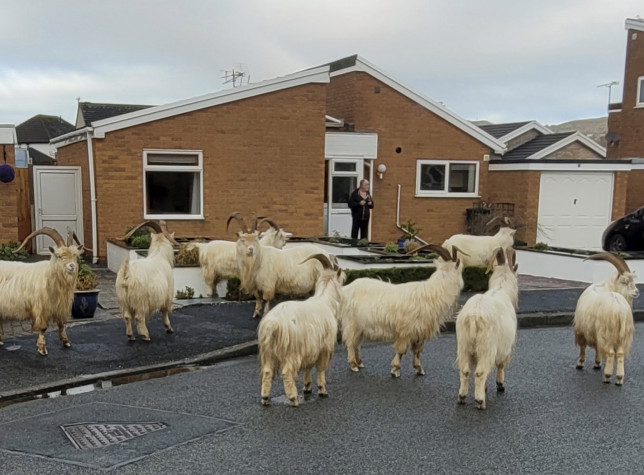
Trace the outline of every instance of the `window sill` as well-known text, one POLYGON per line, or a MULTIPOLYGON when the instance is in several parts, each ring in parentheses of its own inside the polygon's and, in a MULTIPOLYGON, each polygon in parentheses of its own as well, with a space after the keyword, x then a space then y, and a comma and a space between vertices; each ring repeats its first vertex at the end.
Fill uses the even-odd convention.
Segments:
POLYGON ((144 219, 157 220, 161 219, 166 220, 203 220, 205 219, 203 215, 154 215, 144 214, 144 219))
POLYGON ((641 108, 640 109, 644 108, 644 103, 639 103, 634 106, 635 109, 641 108))
POLYGON ((423 198, 464 198, 477 199, 482 197, 478 194, 468 193, 446 193, 424 194, 420 194, 416 193, 414 197, 423 198))

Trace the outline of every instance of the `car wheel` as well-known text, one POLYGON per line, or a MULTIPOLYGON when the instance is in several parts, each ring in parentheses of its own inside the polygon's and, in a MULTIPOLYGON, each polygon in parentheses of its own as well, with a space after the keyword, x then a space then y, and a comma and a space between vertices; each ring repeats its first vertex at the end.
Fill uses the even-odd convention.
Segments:
POLYGON ((615 234, 609 238, 608 243, 608 251, 615 251, 619 252, 626 251, 627 244, 625 239, 623 235, 619 234, 615 234))

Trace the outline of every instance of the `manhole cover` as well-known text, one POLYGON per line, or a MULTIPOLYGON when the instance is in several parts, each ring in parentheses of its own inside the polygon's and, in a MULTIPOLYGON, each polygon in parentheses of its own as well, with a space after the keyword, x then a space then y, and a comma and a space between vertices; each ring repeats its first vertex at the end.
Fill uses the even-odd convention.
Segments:
POLYGON ((136 423, 88 423, 68 424, 60 426, 65 434, 76 448, 81 450, 90 449, 101 448, 116 444, 157 431, 165 429, 167 425, 161 422, 140 422, 136 423))

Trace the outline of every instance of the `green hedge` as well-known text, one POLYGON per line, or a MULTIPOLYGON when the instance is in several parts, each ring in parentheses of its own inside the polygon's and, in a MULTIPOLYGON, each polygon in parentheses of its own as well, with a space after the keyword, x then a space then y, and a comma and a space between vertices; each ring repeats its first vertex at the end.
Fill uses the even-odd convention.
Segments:
MULTIPOLYGON (((395 284, 416 281, 426 280, 436 271, 435 267, 394 267, 392 268, 352 270, 346 270, 347 279, 345 285, 359 278, 365 277, 378 279, 395 284)), ((486 268, 482 266, 466 267, 463 271, 464 287, 463 291, 486 291, 488 287, 488 281, 489 277, 486 273, 486 268)), ((234 277, 227 280, 227 289, 226 300, 246 300, 253 299, 253 297, 240 291, 240 280, 234 277)))

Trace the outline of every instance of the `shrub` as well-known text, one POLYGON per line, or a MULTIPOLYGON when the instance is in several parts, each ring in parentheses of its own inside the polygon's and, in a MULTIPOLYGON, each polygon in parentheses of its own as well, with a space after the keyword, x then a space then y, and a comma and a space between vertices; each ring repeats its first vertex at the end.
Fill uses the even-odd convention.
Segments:
POLYGON ((181 299, 192 299, 194 296, 194 290, 192 287, 186 286, 184 290, 177 290, 175 298, 180 300, 181 299))
POLYGON ((199 252, 197 248, 190 250, 187 249, 188 244, 181 244, 175 258, 177 265, 192 266, 197 266, 199 262, 199 252))
POLYGON ((80 291, 84 291, 91 290, 97 287, 99 283, 98 275, 92 270, 90 266, 85 263, 80 257, 78 260, 79 269, 78 272, 78 276, 76 286, 76 290, 80 291))
POLYGON ((545 243, 541 242, 534 244, 534 249, 537 250, 545 250, 549 249, 549 246, 545 243))
POLYGON ((151 238, 149 234, 145 235, 139 236, 133 236, 128 240, 128 244, 135 249, 149 249, 151 242, 151 238))
POLYGON ((369 240, 365 238, 358 240, 357 244, 357 247, 367 247, 369 244, 369 240))
POLYGON ((398 244, 392 242, 388 242, 384 247, 384 252, 391 253, 398 253, 399 248, 398 244))
POLYGON ((468 267, 465 267, 463 271, 464 287, 464 291, 472 291, 479 292, 488 290, 489 276, 486 272, 487 268, 484 266, 472 266, 468 267))
POLYGON ((22 249, 17 253, 12 252, 17 249, 21 244, 10 240, 10 242, 6 243, 0 244, 0 260, 10 261, 25 260, 28 256, 28 252, 24 249, 22 249))
POLYGON ((236 277, 232 277, 227 279, 227 288, 226 299, 229 300, 239 301, 242 300, 250 300, 255 298, 251 295, 241 291, 240 284, 241 286, 240 280, 236 277))
POLYGON ((411 254, 418 249, 422 247, 422 246, 418 241, 414 240, 406 240, 404 244, 403 248, 406 254, 411 254))

